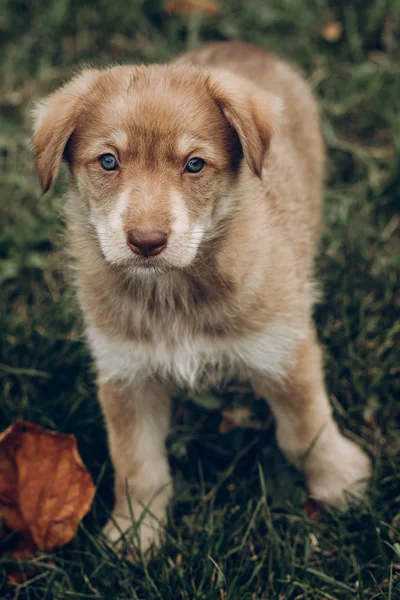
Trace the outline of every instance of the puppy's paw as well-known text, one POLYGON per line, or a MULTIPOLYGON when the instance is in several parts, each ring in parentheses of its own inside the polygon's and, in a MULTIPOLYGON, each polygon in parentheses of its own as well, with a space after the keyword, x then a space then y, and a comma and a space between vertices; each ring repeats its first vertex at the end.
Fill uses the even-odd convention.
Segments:
POLYGON ((139 555, 139 548, 145 554, 156 549, 161 543, 164 522, 149 514, 144 514, 138 521, 134 521, 131 517, 121 515, 115 510, 111 517, 102 530, 104 536, 118 551, 122 552, 127 551, 131 558, 137 558, 139 555))
POLYGON ((350 505, 360 500, 367 487, 371 474, 371 463, 367 454, 356 444, 338 433, 322 448, 316 447, 309 459, 306 469, 308 485, 310 496, 326 505, 345 510, 350 505))

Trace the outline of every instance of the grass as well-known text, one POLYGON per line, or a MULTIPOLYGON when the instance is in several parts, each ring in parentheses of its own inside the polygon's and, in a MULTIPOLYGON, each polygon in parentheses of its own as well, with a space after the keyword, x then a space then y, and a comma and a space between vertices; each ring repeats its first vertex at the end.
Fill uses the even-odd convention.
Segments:
POLYGON ((400 343, 400 248, 399 237, 400 157, 400 62, 399 49, 400 4, 398 0, 331 1, 325 0, 226 0, 218 16, 168 14, 160 1, 1 0, 0 19, 0 184, 0 429, 21 417, 77 436, 81 454, 98 487, 95 505, 71 544, 53 554, 19 565, 36 576, 17 588, 6 585, 6 570, 16 566, 5 552, 0 556, 0 598, 9 599, 102 598, 164 600, 355 599, 400 598, 400 343), (112 503, 112 471, 106 450, 105 433, 95 395, 94 380, 63 252, 60 217, 64 185, 61 179, 52 192, 42 199, 29 148, 29 110, 32 100, 53 89, 82 64, 165 60, 206 39, 229 39, 239 37, 268 46, 300 65, 321 101, 325 136, 330 153, 326 190, 326 224, 317 265, 324 295, 315 312, 319 333, 326 349, 327 385, 341 429, 360 441, 373 457, 374 471, 370 494, 363 504, 344 515, 329 511, 310 518, 302 508, 307 496, 301 476, 287 465, 275 445, 271 420, 264 406, 254 403, 246 389, 229 388, 228 392, 190 400, 184 410, 178 402, 168 446, 177 488, 165 544, 154 561, 129 563, 99 543, 97 535, 112 503), (258 429, 239 428, 220 436, 221 408, 251 403, 260 425, 258 429))

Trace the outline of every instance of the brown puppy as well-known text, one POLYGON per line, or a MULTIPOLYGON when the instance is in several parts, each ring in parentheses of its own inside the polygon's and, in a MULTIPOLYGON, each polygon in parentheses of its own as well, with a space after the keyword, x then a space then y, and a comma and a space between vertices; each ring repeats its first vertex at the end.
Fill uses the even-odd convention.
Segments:
POLYGON ((116 476, 116 504, 112 521, 105 528, 112 541, 130 526, 130 505, 137 520, 146 506, 151 511, 141 516, 140 534, 144 548, 157 539, 172 488, 164 443, 169 427, 171 394, 177 385, 195 389, 217 384, 230 377, 250 379, 256 393, 268 400, 275 417, 278 442, 287 459, 304 470, 311 496, 334 506, 345 506, 347 492, 357 493, 359 482, 370 477, 370 461, 359 447, 341 435, 333 419, 324 385, 320 351, 311 317, 314 295, 312 273, 319 232, 324 155, 317 106, 306 83, 295 70, 275 56, 251 45, 222 43, 205 46, 170 65, 123 66, 102 70, 86 70, 37 106, 34 139, 38 167, 44 191, 51 187, 63 157, 69 165, 70 183, 66 209, 71 250, 76 262, 79 298, 86 321, 87 335, 98 370, 99 397, 107 423, 110 449, 116 476))

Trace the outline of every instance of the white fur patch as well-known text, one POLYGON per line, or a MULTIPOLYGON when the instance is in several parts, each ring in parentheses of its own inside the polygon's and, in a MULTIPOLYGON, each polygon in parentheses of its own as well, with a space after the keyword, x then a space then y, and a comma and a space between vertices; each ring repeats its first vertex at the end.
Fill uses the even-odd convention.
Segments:
POLYGON ((302 337, 302 332, 289 326, 280 324, 272 324, 261 333, 245 336, 240 339, 209 339, 202 337, 177 339, 175 346, 171 348, 161 338, 155 346, 126 341, 119 341, 110 339, 93 326, 89 326, 87 333, 93 354, 101 375, 101 381, 120 379, 133 383, 156 374, 181 386, 196 390, 235 377, 246 378, 250 372, 269 373, 277 377, 284 376, 298 342, 302 337))
POLYGON ((196 225, 191 224, 188 210, 184 200, 180 194, 176 190, 172 188, 169 195, 172 218, 172 232, 168 246, 164 256, 167 260, 175 258, 174 263, 177 263, 176 258, 179 257, 179 265, 183 267, 189 264, 194 258, 204 235, 204 226, 200 223, 196 225), (184 254, 181 252, 184 248, 184 254), (172 254, 176 255, 173 258, 172 254))
POLYGON ((125 234, 122 221, 122 215, 126 212, 130 199, 130 194, 128 190, 124 190, 118 197, 115 205, 107 217, 96 214, 96 209, 92 206, 91 221, 97 232, 102 252, 109 263, 118 265, 131 258, 131 252, 127 246, 125 234))
POLYGON ((117 200, 116 204, 109 216, 108 223, 112 232, 116 233, 117 231, 122 232, 123 230, 122 215, 127 211, 131 197, 130 191, 126 189, 122 191, 117 200))
POLYGON ((186 234, 189 229, 190 223, 189 216, 186 205, 181 195, 175 190, 171 188, 170 193, 170 204, 172 216, 172 232, 178 237, 186 234))

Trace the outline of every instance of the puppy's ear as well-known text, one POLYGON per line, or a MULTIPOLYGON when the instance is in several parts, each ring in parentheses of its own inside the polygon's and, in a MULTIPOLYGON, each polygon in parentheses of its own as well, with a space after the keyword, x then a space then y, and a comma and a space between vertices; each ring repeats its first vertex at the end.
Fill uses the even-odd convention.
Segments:
POLYGON ((51 187, 58 173, 66 145, 76 126, 77 119, 83 104, 85 95, 89 92, 99 75, 99 71, 93 70, 86 70, 61 88, 43 100, 39 101, 33 109, 34 128, 32 141, 36 156, 36 164, 41 181, 43 194, 47 192, 51 187))
POLYGON ((254 174, 261 178, 263 162, 270 144, 271 138, 280 121, 283 110, 283 103, 281 99, 248 80, 227 71, 211 70, 208 81, 208 86, 211 94, 230 124, 236 131, 239 137, 246 160, 254 174))

